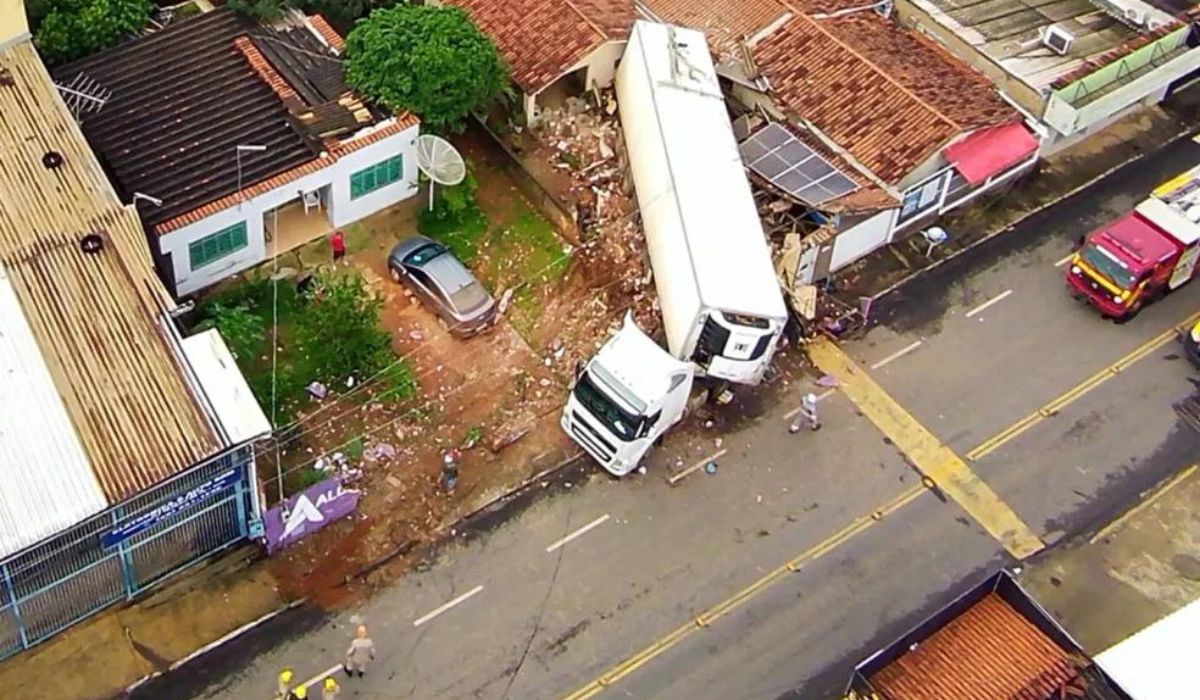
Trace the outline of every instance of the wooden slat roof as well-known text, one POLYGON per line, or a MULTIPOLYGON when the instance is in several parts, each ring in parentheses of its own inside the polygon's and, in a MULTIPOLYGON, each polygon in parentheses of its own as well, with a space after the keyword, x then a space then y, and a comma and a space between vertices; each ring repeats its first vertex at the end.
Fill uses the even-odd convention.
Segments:
POLYGON ((21 41, 0 51, 0 71, 12 76, 11 84, 0 83, 0 253, 0 262, 5 268, 84 449, 110 502, 117 502, 181 470, 218 449, 218 442, 190 390, 159 323, 168 298, 154 272, 137 213, 120 203, 29 41, 21 41), (79 242, 88 233, 101 233, 105 244, 98 254, 83 253, 79 242), (65 162, 55 169, 42 164, 45 153, 60 153, 65 162))

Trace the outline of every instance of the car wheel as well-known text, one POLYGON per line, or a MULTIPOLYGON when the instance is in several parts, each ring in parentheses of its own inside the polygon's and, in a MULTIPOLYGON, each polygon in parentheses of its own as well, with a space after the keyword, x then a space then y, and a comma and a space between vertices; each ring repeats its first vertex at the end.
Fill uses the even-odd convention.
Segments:
POLYGON ((389 273, 392 280, 397 283, 401 283, 401 275, 398 269, 393 266, 389 266, 389 273))

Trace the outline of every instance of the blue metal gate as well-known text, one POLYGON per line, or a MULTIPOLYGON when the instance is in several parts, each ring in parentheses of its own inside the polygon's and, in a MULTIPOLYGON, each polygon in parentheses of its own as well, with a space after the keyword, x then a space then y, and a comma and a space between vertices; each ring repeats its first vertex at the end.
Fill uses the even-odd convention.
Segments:
POLYGON ((248 536, 252 498, 252 449, 242 446, 198 466, 0 562, 0 659, 12 655, 44 640, 116 602, 129 600, 174 574, 216 552, 244 540, 248 536))

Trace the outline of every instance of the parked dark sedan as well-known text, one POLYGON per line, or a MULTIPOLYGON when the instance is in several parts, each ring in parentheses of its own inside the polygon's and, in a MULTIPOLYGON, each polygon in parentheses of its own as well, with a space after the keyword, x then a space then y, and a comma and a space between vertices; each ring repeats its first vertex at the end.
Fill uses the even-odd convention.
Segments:
POLYGON ((389 272, 394 281, 405 284, 443 319, 452 333, 460 337, 468 337, 488 328, 496 318, 496 302, 471 273, 444 245, 424 236, 417 235, 400 242, 391 251, 388 261, 389 272))

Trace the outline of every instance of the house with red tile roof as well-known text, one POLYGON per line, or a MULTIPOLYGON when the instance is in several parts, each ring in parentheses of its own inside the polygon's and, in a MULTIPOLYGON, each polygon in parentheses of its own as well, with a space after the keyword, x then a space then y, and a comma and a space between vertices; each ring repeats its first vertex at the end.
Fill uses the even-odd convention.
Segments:
POLYGON ((306 17, 296 11, 269 27, 223 8, 193 17, 53 71, 59 85, 78 86, 104 96, 104 100, 78 102, 74 114, 123 202, 135 205, 146 229, 160 275, 177 296, 185 296, 417 194, 416 145, 420 122, 411 114, 395 114, 360 99, 344 82, 343 39, 320 16, 306 17))
POLYGON ((429 0, 429 4, 449 4, 464 8, 481 30, 491 37, 510 66, 513 80, 522 93, 524 114, 531 124, 541 116, 538 98, 555 85, 577 93, 596 87, 603 88, 611 84, 636 14, 633 0, 429 0))
POLYGON ((868 5, 847 0, 736 0, 709 4, 698 0, 644 0, 642 6, 651 19, 704 29, 717 56, 717 66, 736 108, 774 124, 769 134, 747 133, 743 146, 744 164, 759 184, 812 209, 824 224, 799 282, 822 278, 894 239, 922 229, 940 215, 1028 171, 1038 157, 1039 138, 1020 111, 1006 101, 987 77, 923 36, 900 27, 868 5), (835 172, 855 184, 814 198, 821 190, 792 187, 819 176, 833 178, 835 172))
POLYGON ((1130 695, 1081 649, 1065 630, 1003 570, 977 585, 856 667, 844 700, 945 700, 951 698, 970 698, 974 700, 1056 700, 1067 697, 1082 700, 1130 700, 1130 695))

